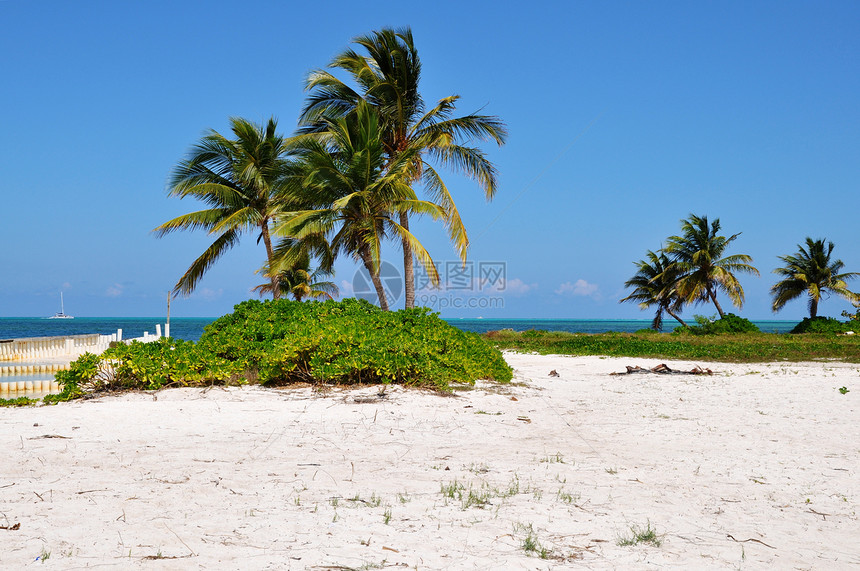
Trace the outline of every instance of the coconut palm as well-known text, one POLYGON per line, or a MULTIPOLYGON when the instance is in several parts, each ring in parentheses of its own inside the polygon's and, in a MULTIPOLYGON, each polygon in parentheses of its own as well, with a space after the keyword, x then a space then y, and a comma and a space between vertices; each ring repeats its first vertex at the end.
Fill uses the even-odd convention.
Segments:
MULTIPOLYGON (((284 204, 280 194, 288 164, 286 160, 287 148, 284 138, 277 134, 277 121, 272 117, 264 127, 241 118, 231 118, 230 123, 234 138, 229 138, 213 130, 209 131, 192 149, 189 155, 174 168, 169 183, 169 196, 191 197, 206 203, 209 208, 177 217, 155 228, 154 232, 160 237, 177 230, 204 230, 217 238, 191 265, 174 287, 175 294, 190 294, 208 269, 228 250, 237 244, 243 232, 258 231, 266 251, 267 261, 271 263, 274 254, 270 234, 270 224, 284 204)), ((278 295, 274 276, 272 276, 273 294, 278 295)))
POLYGON ((744 302, 744 291, 735 274, 740 273, 759 275, 758 269, 751 265, 752 259, 749 255, 739 254, 724 256, 726 249, 741 233, 735 234, 727 238, 720 235, 720 220, 716 219, 709 225, 707 216, 700 217, 691 214, 688 220, 682 220, 682 235, 670 237, 664 250, 672 261, 671 270, 677 273, 677 292, 688 303, 713 302, 721 318, 725 315, 717 299, 717 292, 724 292, 736 307, 741 308, 744 302))
POLYGON ((639 302, 640 309, 645 309, 656 306, 657 309, 651 327, 658 331, 662 329, 663 313, 667 313, 684 326, 688 326, 677 314, 684 305, 684 301, 679 295, 676 288, 677 276, 668 257, 661 251, 657 253, 649 250, 646 254, 646 259, 635 262, 638 271, 633 277, 625 282, 625 287, 632 287, 636 289, 630 294, 619 302, 639 302))
POLYGON ((353 112, 339 118, 323 118, 326 129, 323 137, 306 138, 295 151, 302 168, 299 183, 293 186, 299 198, 316 203, 316 208, 285 213, 279 218, 276 234, 302 240, 312 235, 329 237, 332 257, 344 252, 362 263, 370 275, 382 309, 389 309, 387 298, 379 274, 382 243, 390 237, 406 240, 433 280, 438 284, 438 274, 429 253, 412 234, 397 221, 397 215, 404 210, 439 218, 446 214, 441 207, 430 202, 418 200, 408 183, 410 169, 419 147, 407 148, 388 163, 383 142, 382 125, 378 113, 366 102, 360 101, 353 112))
MULTIPOLYGON (((303 261, 295 263, 292 267, 277 272, 274 281, 278 290, 277 294, 291 294, 297 302, 306 299, 317 299, 322 298, 333 299, 333 296, 338 294, 338 288, 333 282, 320 280, 329 273, 319 268, 312 270, 310 266, 310 258, 306 257, 303 261)), ((262 296, 266 294, 275 294, 273 281, 269 281, 252 288, 262 296)))
POLYGON ((774 299, 772 308, 774 312, 781 310, 787 302, 807 294, 810 318, 815 318, 822 296, 829 293, 837 295, 853 302, 860 301, 860 295, 848 290, 846 281, 859 277, 860 273, 854 272, 840 273, 845 264, 840 260, 830 260, 835 245, 822 239, 814 240, 807 236, 805 248, 798 243, 798 253, 778 258, 787 265, 774 270, 774 273, 784 277, 770 289, 774 299))
MULTIPOLYGON (((444 212, 443 221, 461 260, 465 262, 469 240, 453 199, 443 181, 428 159, 467 175, 479 183, 489 201, 494 197, 497 185, 497 170, 481 150, 467 145, 469 141, 493 141, 501 146, 505 140, 507 133, 504 123, 496 117, 477 114, 453 117, 458 96, 445 97, 427 111, 419 90, 421 63, 409 28, 397 29, 384 28, 353 40, 367 55, 348 49, 333 59, 328 67, 347 71, 356 85, 355 90, 326 70, 315 70, 309 76, 305 87, 310 93, 300 119, 304 132, 320 131, 322 117, 335 118, 352 112, 360 101, 366 101, 377 109, 383 124, 383 142, 388 164, 392 164, 399 155, 420 141, 420 150, 411 157, 407 183, 411 186, 421 181, 429 200, 441 206, 444 212)), ((414 307, 414 280, 413 253, 410 241, 404 238, 402 244, 404 260, 405 307, 414 307)), ((398 213, 400 227, 408 231, 410 211, 403 210, 398 213)))

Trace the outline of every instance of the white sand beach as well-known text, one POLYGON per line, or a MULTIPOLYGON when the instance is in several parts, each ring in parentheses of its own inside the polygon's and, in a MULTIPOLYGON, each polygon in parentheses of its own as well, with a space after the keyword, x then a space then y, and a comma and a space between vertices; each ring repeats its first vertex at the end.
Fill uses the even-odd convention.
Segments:
POLYGON ((710 367, 713 376, 655 375, 609 376, 628 365, 655 366, 655 360, 505 354, 516 373, 513 385, 483 383, 450 396, 399 387, 341 390, 237 388, 179 389, 105 397, 47 407, 0 409, 0 569, 560 569, 848 569, 860 566, 860 365, 839 363, 734 364, 666 362, 672 368, 710 367), (650 525, 660 543, 622 546, 619 541, 650 525))

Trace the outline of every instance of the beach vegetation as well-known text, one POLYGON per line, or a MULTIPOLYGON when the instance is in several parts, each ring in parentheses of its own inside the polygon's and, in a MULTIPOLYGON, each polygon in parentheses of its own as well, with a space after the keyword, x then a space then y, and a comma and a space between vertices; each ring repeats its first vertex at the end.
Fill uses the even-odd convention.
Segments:
POLYGON ((714 335, 725 334, 756 333, 761 332, 759 328, 749 320, 738 316, 732 313, 729 313, 718 319, 712 319, 702 316, 694 316, 696 322, 696 326, 680 327, 674 330, 678 333, 688 333, 696 335, 714 335))
POLYGON ((625 287, 633 287, 634 291, 619 302, 638 302, 640 309, 657 308, 651 326, 653 330, 658 331, 662 330, 663 314, 667 313, 683 326, 688 326, 678 314, 686 301, 679 295, 677 287, 679 275, 677 267, 672 264, 664 251, 654 252, 649 250, 646 254, 646 259, 636 262, 637 271, 635 275, 624 283, 625 287))
POLYGON ((0 398, 0 407, 20 407, 33 405, 38 403, 40 399, 34 399, 27 397, 20 397, 5 399, 0 398))
MULTIPOLYGON (((407 27, 400 29, 384 28, 353 40, 358 49, 349 48, 333 58, 328 68, 349 74, 351 84, 341 80, 330 71, 318 69, 309 74, 306 85, 309 94, 300 118, 300 133, 317 133, 327 131, 330 122, 356 112, 363 105, 371 105, 379 117, 386 171, 405 160, 408 164, 403 182, 411 188, 420 184, 428 200, 440 207, 444 224, 459 256, 465 263, 468 238, 454 201, 441 177, 432 165, 437 164, 454 169, 477 181, 488 199, 493 199, 497 185, 496 168, 479 148, 472 145, 473 141, 491 141, 502 146, 507 134, 506 127, 498 117, 476 114, 454 117, 458 96, 444 97, 428 110, 419 89, 422 68, 411 30, 407 27)), ((391 211, 403 232, 397 236, 401 243, 404 259, 405 308, 414 307, 414 255, 414 244, 409 238, 409 216, 423 213, 406 207, 391 211)))
POLYGON ((499 351, 476 334, 464 332, 448 324, 425 308, 386 312, 364 300, 348 299, 341 302, 300 302, 281 299, 265 301, 249 300, 236 306, 233 313, 224 316, 207 326, 198 343, 165 337, 152 343, 117 344, 100 355, 85 354, 56 376, 62 387, 60 394, 47 396, 44 402, 56 402, 78 398, 90 393, 120 390, 156 390, 169 387, 239 384, 250 382, 271 385, 279 385, 299 382, 317 384, 346 384, 393 383, 447 390, 454 384, 473 384, 477 378, 509 383, 513 374, 499 351))
POLYGON ((646 543, 660 548, 662 542, 655 529, 651 525, 649 520, 644 527, 634 525, 630 527, 630 535, 619 536, 617 540, 617 545, 622 546, 633 546, 642 543, 646 543))
POLYGON ((792 335, 765 333, 737 333, 729 335, 695 335, 651 332, 647 334, 621 333, 614 332, 597 334, 550 332, 537 337, 510 330, 489 332, 483 335, 500 349, 545 354, 582 355, 597 355, 615 357, 633 357, 686 360, 705 362, 800 362, 814 360, 836 360, 845 362, 860 363, 860 335, 822 335, 818 334, 792 335))
POLYGON ((542 559, 548 559, 552 551, 541 544, 533 528, 533 524, 528 524, 514 523, 514 533, 524 535, 521 543, 521 547, 526 554, 530 556, 537 556, 542 559))
POLYGON ((443 206, 418 199, 408 182, 414 159, 421 151, 419 145, 403 148, 393 160, 388 159, 384 146, 385 125, 378 111, 368 103, 360 101, 351 113, 337 118, 322 117, 319 122, 326 129, 317 136, 303 138, 295 151, 300 165, 298 180, 292 191, 298 201, 312 195, 312 204, 306 209, 280 214, 275 234, 301 240, 311 236, 329 236, 332 255, 346 254, 364 266, 372 281, 381 309, 389 309, 385 291, 379 274, 382 257, 381 246, 388 237, 396 237, 409 244, 411 254, 417 258, 434 284, 439 282, 438 272, 427 250, 406 227, 400 224, 399 213, 409 211, 438 219, 447 216, 443 206))
POLYGON ((856 325, 860 326, 860 299, 851 302, 855 309, 853 313, 847 310, 842 312, 841 315, 845 317, 851 321, 858 322, 856 325))
POLYGON ((752 258, 747 254, 738 254, 726 255, 726 249, 736 240, 740 233, 727 237, 720 234, 721 226, 719 218, 709 223, 708 217, 691 214, 689 218, 681 221, 682 229, 681 234, 669 237, 664 250, 671 261, 669 272, 674 279, 677 292, 686 302, 691 304, 707 302, 713 303, 721 317, 726 316, 716 296, 720 292, 725 293, 736 307, 741 308, 744 302, 744 292, 736 274, 750 274, 758 276, 760 272, 751 264, 752 258))
MULTIPOLYGON (((156 236, 161 237, 178 230, 203 230, 215 238, 211 245, 193 262, 174 287, 174 293, 187 295, 193 292, 200 280, 218 259, 239 242, 241 235, 246 232, 259 232, 258 240, 264 243, 268 263, 272 264, 274 256, 270 227, 277 213, 286 208, 282 192, 285 182, 289 180, 288 144, 285 138, 277 133, 277 121, 273 118, 262 126, 242 118, 230 118, 233 139, 211 130, 192 148, 187 157, 174 168, 170 178, 168 195, 182 199, 190 197, 206 204, 208 208, 179 216, 160 225, 154 229, 156 236)), ((274 296, 278 296, 275 277, 271 276, 274 296)))
POLYGON ((854 331, 858 326, 858 322, 843 322, 831 317, 816 316, 815 318, 805 318, 792 329, 791 334, 802 334, 809 333, 813 334, 832 335, 844 334, 848 331, 854 331))
POLYGON ((848 289, 847 281, 860 277, 860 272, 841 272, 845 264, 840 260, 831 258, 835 245, 823 239, 814 240, 807 236, 805 246, 799 244, 796 254, 778 257, 786 265, 773 271, 783 278, 770 289, 773 299, 772 310, 778 313, 788 302, 806 295, 808 299, 809 316, 811 320, 816 320, 819 304, 823 296, 836 295, 853 302, 860 301, 860 295, 848 289))
POLYGON ((237 305, 232 312, 207 326, 198 344, 218 356, 238 364, 257 375, 257 381, 266 384, 301 382, 332 384, 392 383, 449 389, 451 384, 473 384, 476 378, 507 382, 512 378, 511 370, 498 351, 475 334, 464 332, 446 323, 426 308, 386 312, 364 300, 350 299, 340 301, 301 303, 284 300, 262 302, 250 300, 237 305))
MULTIPOLYGON (((312 269, 310 255, 304 253, 297 260, 288 265, 280 264, 281 269, 275 273, 272 279, 252 289, 261 296, 269 294, 276 298, 282 295, 290 295, 297 301, 320 299, 332 299, 340 292, 336 284, 322 278, 331 275, 331 271, 321 268, 312 269), (275 289, 279 290, 275 297, 275 289)), ((276 263, 280 260, 276 251, 276 263)), ((264 267, 263 272, 269 271, 264 267)))

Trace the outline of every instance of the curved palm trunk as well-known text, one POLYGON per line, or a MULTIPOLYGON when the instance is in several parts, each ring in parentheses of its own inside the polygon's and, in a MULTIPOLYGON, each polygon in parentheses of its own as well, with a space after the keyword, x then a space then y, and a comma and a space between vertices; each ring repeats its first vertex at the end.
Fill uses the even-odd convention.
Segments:
POLYGON ((267 260, 269 265, 271 276, 270 276, 272 287, 273 299, 279 299, 280 295, 280 290, 277 277, 274 273, 271 272, 271 266, 274 256, 268 224, 268 220, 264 220, 261 224, 261 231, 267 255, 267 260))
POLYGON ((389 311, 389 307, 382 283, 378 273, 378 268, 375 272, 370 255, 364 248, 360 253, 361 258, 370 276, 378 297, 380 308, 384 311, 389 311))
POLYGON ((810 297, 809 310, 810 308, 810 318, 814 320, 817 316, 818 299, 814 297, 810 297))
POLYGON ((713 302, 721 319, 725 315, 717 299, 716 295, 713 290, 709 288, 708 290, 709 296, 713 302))
MULTIPOLYGON (((411 246, 407 240, 403 237, 402 245, 404 260, 404 281, 405 303, 405 308, 409 309, 413 308, 415 304, 414 277, 414 258, 411 246)), ((409 231, 409 223, 407 213, 403 212, 400 215, 400 224, 405 230, 409 231)))
POLYGON ((666 312, 680 323, 681 323, 682 326, 687 327, 688 327, 686 323, 677 315, 670 309, 666 307, 666 312))

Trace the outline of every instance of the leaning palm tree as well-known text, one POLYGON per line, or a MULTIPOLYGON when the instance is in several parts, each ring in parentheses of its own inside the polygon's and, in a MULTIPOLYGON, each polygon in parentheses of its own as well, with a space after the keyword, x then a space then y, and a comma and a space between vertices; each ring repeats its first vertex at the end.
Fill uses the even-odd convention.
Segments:
POLYGON ((735 273, 746 273, 758 276, 759 272, 751 263, 752 259, 749 255, 739 254, 724 256, 726 249, 741 233, 727 237, 719 235, 720 222, 717 218, 709 225, 707 216, 700 217, 691 214, 688 220, 682 220, 682 235, 669 237, 665 250, 672 262, 671 269, 678 274, 677 289, 680 296, 688 303, 713 302, 721 318, 725 315, 717 299, 717 293, 722 290, 737 308, 743 307, 744 293, 735 273))
POLYGON ((849 290, 846 281, 860 277, 860 273, 854 272, 840 273, 845 264, 840 260, 831 260, 834 244, 823 239, 815 240, 807 236, 805 248, 798 244, 798 253, 778 258, 787 265, 773 271, 784 278, 770 289, 774 299, 772 308, 774 312, 781 310, 787 302, 807 294, 810 317, 814 319, 817 315, 818 306, 822 296, 830 292, 853 302, 860 301, 860 295, 849 290))
POLYGON ((657 253, 649 250, 646 254, 646 259, 636 262, 637 272, 633 277, 625 282, 625 287, 631 287, 635 288, 631 294, 619 301, 623 302, 639 302, 640 309, 645 309, 656 306, 657 309, 651 327, 658 331, 662 329, 663 313, 667 313, 684 326, 688 326, 677 314, 684 305, 684 301, 679 295, 676 287, 677 283, 677 275, 665 253, 661 251, 657 253))
POLYGON ((386 158, 381 121, 375 109, 365 102, 359 102, 353 113, 336 119, 324 118, 326 129, 322 136, 305 138, 295 152, 302 167, 300 180, 292 186, 296 199, 317 203, 317 208, 283 213, 277 222, 276 235, 302 240, 310 236, 329 236, 332 257, 344 252, 362 263, 370 276, 382 309, 389 310, 388 300, 379 273, 382 243, 389 237, 406 240, 434 282, 438 284, 438 274, 429 253, 412 234, 397 221, 398 213, 408 211, 440 218, 446 214, 442 208, 430 202, 418 200, 408 183, 411 165, 418 148, 407 148, 389 163, 386 158))
MULTIPOLYGON (((401 29, 386 28, 354 39, 354 43, 364 49, 365 56, 349 48, 334 58, 328 67, 347 71, 356 85, 355 90, 326 70, 315 70, 309 76, 305 88, 311 92, 300 119, 305 133, 325 129, 323 118, 336 118, 352 112, 361 100, 376 107, 383 124, 383 140, 388 166, 407 149, 414 148, 420 140, 420 150, 411 159, 407 183, 412 186, 421 181, 429 200, 441 206, 444 212, 443 220, 460 258, 465 264, 468 238, 454 201, 442 179, 427 159, 453 169, 477 180, 488 200, 493 198, 497 185, 497 170, 480 149, 468 145, 469 140, 492 141, 502 146, 508 133, 504 124, 498 117, 476 114, 453 118, 458 96, 449 96, 439 101, 428 111, 419 91, 421 64, 409 27, 401 29)), ((404 263, 405 307, 415 306, 413 252, 409 240, 402 239, 404 263)), ((409 230, 409 210, 397 212, 401 229, 409 230)))
MULTIPOLYGON (((282 183, 285 177, 287 146, 283 137, 277 134, 277 121, 272 117, 264 127, 241 118, 230 118, 231 129, 235 138, 229 138, 213 130, 208 132, 192 149, 189 155, 174 168, 169 183, 169 196, 191 197, 206 203, 209 208, 177 217, 155 228, 154 232, 160 237, 177 230, 204 230, 217 238, 191 265, 175 286, 174 293, 188 295, 193 291, 207 270, 228 250, 238 242, 242 232, 259 231, 258 241, 263 240, 268 262, 272 261, 274 255, 270 234, 270 224, 284 204, 280 195, 282 183)), ((273 294, 279 295, 272 275, 273 294)))

